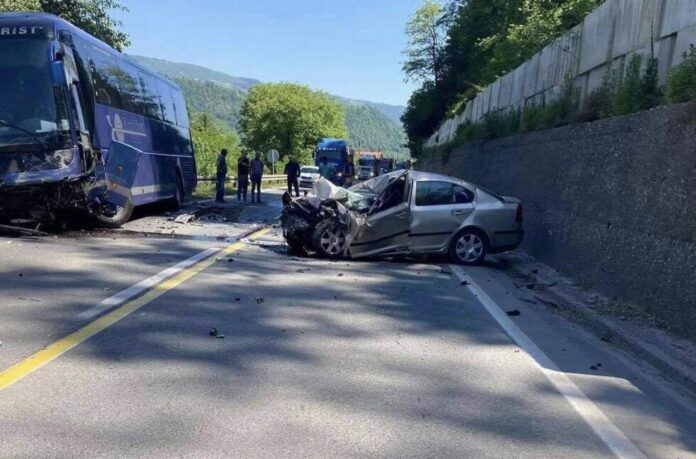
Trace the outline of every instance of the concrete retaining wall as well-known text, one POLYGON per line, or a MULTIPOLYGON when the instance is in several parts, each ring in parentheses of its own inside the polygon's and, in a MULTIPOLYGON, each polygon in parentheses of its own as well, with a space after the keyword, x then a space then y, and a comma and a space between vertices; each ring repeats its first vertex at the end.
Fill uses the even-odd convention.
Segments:
POLYGON ((527 235, 524 250, 573 278, 608 295, 639 304, 653 311, 670 329, 696 340, 696 121, 696 105, 675 105, 627 116, 469 145, 455 150, 445 165, 440 159, 423 161, 421 168, 457 176, 508 195, 519 197, 524 203, 527 235))
POLYGON ((623 69, 628 56, 634 53, 648 58, 653 51, 659 65, 659 83, 665 85, 669 68, 681 62, 683 53, 689 49, 689 45, 696 44, 696 0, 608 0, 585 18, 582 23, 538 53, 514 71, 500 78, 467 104, 464 114, 448 121, 427 141, 426 146, 435 146, 451 141, 461 123, 479 121, 486 113, 522 107, 526 105, 552 99, 559 93, 568 77, 580 91, 582 97, 598 88, 607 70, 611 67, 618 70, 623 69))

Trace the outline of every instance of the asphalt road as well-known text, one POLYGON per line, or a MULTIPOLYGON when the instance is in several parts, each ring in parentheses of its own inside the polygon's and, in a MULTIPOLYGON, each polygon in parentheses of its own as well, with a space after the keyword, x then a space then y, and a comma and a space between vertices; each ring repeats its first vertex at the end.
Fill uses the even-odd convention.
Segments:
POLYGON ((0 457, 475 457, 555 458, 638 457, 696 458, 696 403, 682 396, 643 365, 538 305, 522 302, 507 276, 493 265, 462 270, 441 264, 414 261, 332 262, 288 257, 277 229, 233 245, 233 241, 278 210, 270 205, 247 209, 242 215, 247 225, 230 225, 225 239, 198 237, 167 238, 145 234, 32 240, 0 239, 0 388, 0 444, 0 457), (169 280, 146 288, 140 297, 109 309, 97 306, 114 295, 200 253, 220 248, 228 249, 178 267, 169 280), (518 309, 522 315, 509 318, 504 312, 518 309), (225 338, 209 336, 212 327, 225 338))

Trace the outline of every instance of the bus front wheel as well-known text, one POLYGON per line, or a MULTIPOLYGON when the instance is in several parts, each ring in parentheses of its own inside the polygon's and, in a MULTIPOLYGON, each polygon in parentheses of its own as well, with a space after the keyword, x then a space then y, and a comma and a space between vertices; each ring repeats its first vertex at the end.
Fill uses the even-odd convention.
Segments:
POLYGON ((129 198, 123 207, 119 206, 110 206, 97 215, 97 220, 100 226, 108 228, 118 228, 130 220, 134 207, 131 200, 129 198))

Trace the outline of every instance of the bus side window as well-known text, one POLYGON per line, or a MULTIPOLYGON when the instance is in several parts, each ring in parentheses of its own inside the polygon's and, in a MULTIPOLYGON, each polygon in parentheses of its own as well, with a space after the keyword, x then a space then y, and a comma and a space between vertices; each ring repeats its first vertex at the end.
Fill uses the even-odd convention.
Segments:
POLYGON ((171 92, 169 84, 168 84, 163 81, 158 81, 158 86, 160 99, 160 103, 163 117, 164 121, 171 124, 176 124, 176 114, 171 92))
POLYGON ((180 90, 171 88, 171 92, 176 113, 177 125, 184 128, 189 129, 189 121, 186 104, 185 100, 180 90))
POLYGON ((161 107, 156 82, 156 80, 149 75, 141 71, 138 72, 142 91, 142 100, 144 112, 144 115, 157 120, 162 120, 161 107))
POLYGON ((144 115, 142 92, 138 71, 134 66, 127 62, 120 62, 121 72, 119 83, 121 90, 121 94, 123 105, 123 109, 132 113, 144 115))
POLYGON ((119 79, 121 78, 122 73, 115 58, 106 52, 92 46, 91 52, 92 60, 91 71, 95 89, 96 102, 119 109, 123 108, 120 95, 119 79))

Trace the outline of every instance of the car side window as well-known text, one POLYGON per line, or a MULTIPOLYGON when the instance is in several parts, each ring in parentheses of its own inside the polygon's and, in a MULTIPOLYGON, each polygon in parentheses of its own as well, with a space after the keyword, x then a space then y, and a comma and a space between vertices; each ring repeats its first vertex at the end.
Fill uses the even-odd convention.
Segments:
POLYGON ((416 206, 421 207, 460 204, 465 204, 473 201, 473 194, 470 190, 450 182, 438 181, 422 181, 417 183, 416 194, 416 206))
POLYGON ((453 189, 453 204, 467 204, 473 202, 474 198, 474 194, 468 189, 454 184, 453 189))

